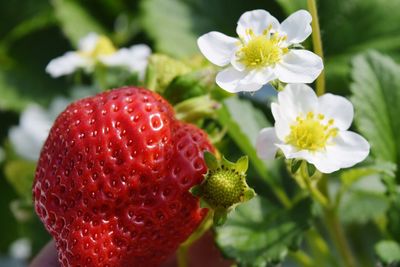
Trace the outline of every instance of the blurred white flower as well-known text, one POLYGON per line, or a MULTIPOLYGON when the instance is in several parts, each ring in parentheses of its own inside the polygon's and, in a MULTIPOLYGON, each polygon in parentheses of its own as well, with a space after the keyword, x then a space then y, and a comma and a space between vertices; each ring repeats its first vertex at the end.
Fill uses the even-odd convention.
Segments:
POLYGON ((151 50, 148 46, 143 44, 131 46, 130 48, 124 48, 117 50, 112 43, 111 40, 104 36, 98 35, 95 33, 89 33, 87 36, 81 39, 78 45, 78 51, 71 51, 66 53, 62 56, 54 59, 47 65, 46 70, 52 77, 57 77, 70 74, 74 72, 78 69, 83 69, 87 72, 92 72, 96 63, 100 62, 105 65, 112 66, 120 66, 125 67, 132 72, 138 72, 141 79, 144 75, 144 72, 147 65, 148 56, 151 54, 151 50))
POLYGON ((274 127, 262 129, 257 139, 257 152, 260 158, 267 159, 273 159, 278 149, 281 150, 287 159, 303 159, 314 165, 317 169, 323 173, 330 173, 340 169, 350 167, 363 160, 368 156, 370 147, 369 143, 361 136, 353 132, 347 130, 351 125, 353 118, 353 107, 350 101, 343 97, 331 94, 327 94, 317 97, 314 91, 306 85, 302 84, 289 84, 283 91, 278 93, 278 99, 277 103, 272 103, 271 108, 275 123, 274 127))
POLYGON ((32 251, 32 246, 30 240, 26 238, 22 238, 15 240, 10 246, 9 253, 11 257, 17 259, 24 260, 28 259, 31 255, 32 251))
POLYGON ((66 106, 70 102, 63 98, 55 98, 51 104, 48 111, 36 104, 31 104, 21 113, 19 125, 11 128, 9 132, 9 138, 12 145, 17 154, 28 160, 36 161, 39 157, 42 146, 56 117, 66 106))
POLYGON ((277 79, 286 83, 311 83, 316 79, 323 69, 323 63, 321 58, 312 52, 301 49, 293 49, 295 45, 301 43, 311 34, 312 30, 310 25, 312 18, 308 11, 302 10, 295 12, 280 24, 277 19, 265 10, 254 10, 246 12, 240 17, 236 30, 239 38, 233 38, 215 31, 205 34, 198 38, 198 45, 200 50, 206 58, 214 64, 222 67, 229 66, 217 74, 216 81, 219 86, 229 92, 252 91, 259 90, 264 84, 277 79))

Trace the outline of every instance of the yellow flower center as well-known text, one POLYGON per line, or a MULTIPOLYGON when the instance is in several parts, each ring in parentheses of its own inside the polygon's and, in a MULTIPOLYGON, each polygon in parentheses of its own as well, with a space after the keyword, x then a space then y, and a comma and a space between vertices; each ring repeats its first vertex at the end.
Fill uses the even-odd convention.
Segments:
POLYGON ((95 46, 93 50, 81 52, 82 55, 88 57, 95 59, 96 59, 100 56, 110 55, 115 53, 116 49, 112 43, 110 39, 104 36, 99 36, 95 46))
POLYGON ((315 151, 320 150, 325 148, 329 140, 337 135, 338 129, 333 126, 334 122, 333 118, 324 123, 324 118, 325 118, 323 114, 318 114, 317 116, 312 112, 308 112, 305 118, 297 117, 295 123, 290 127, 291 131, 289 135, 286 138, 286 142, 294 146, 300 150, 306 150, 315 151))
POLYGON ((286 36, 279 36, 275 33, 270 34, 271 26, 264 30, 262 35, 255 35, 252 29, 247 29, 246 33, 250 39, 246 44, 243 37, 240 38, 243 45, 241 49, 237 52, 237 56, 242 64, 249 68, 257 68, 275 65, 277 63, 281 60, 282 56, 290 50, 286 47, 281 47, 282 43, 286 38, 286 36))

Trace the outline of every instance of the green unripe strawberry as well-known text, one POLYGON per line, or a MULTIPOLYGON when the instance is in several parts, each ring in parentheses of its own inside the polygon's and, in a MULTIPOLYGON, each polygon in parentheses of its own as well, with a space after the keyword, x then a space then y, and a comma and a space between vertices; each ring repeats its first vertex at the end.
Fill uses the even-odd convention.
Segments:
POLYGON ((218 161, 213 154, 206 152, 205 151, 204 156, 208 169, 208 171, 202 183, 192 188, 191 191, 196 196, 201 197, 201 199, 206 206, 214 210, 214 224, 219 225, 223 224, 225 222, 228 212, 233 209, 236 205, 246 201, 255 196, 255 193, 253 189, 249 187, 246 181, 246 172, 248 168, 248 157, 246 156, 242 157, 235 163, 229 161, 223 157, 221 161, 218 161))

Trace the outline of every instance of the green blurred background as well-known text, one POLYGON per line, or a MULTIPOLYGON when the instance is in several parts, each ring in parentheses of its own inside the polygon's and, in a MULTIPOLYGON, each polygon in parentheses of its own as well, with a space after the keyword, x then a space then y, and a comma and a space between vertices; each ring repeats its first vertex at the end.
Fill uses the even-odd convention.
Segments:
MULTIPOLYGON (((294 11, 306 7, 305 1, 301 0, 157 0, 88 0, 84 1, 62 0, 47 1, 41 0, 10 0, 0 2, 0 141, 2 154, 7 154, 7 160, 0 160, 0 255, 3 255, 0 266, 15 266, 5 262, 5 258, 9 256, 10 246, 17 239, 28 237, 33 243, 33 255, 48 240, 48 236, 32 214, 29 205, 33 165, 23 167, 27 171, 18 173, 19 177, 14 180, 5 174, 13 172, 13 168, 6 167, 8 160, 16 157, 9 148, 8 135, 10 127, 18 124, 19 115, 26 105, 34 102, 46 107, 55 96, 68 95, 71 88, 71 81, 67 78, 52 79, 45 71, 46 64, 52 59, 76 48, 79 39, 90 32, 102 33, 110 37, 118 47, 125 47, 139 43, 145 43, 151 46, 154 51, 165 53, 177 58, 187 58, 199 53, 196 44, 197 36, 212 30, 220 31, 233 36, 237 20, 244 11, 261 8, 267 10, 281 21, 294 11)), ((390 55, 396 60, 400 58, 400 1, 386 0, 319 0, 319 11, 324 49, 328 91, 344 95, 349 95, 350 73, 350 60, 355 55, 370 49, 375 49, 390 55)), ((14 166, 17 171, 22 169, 14 166)))

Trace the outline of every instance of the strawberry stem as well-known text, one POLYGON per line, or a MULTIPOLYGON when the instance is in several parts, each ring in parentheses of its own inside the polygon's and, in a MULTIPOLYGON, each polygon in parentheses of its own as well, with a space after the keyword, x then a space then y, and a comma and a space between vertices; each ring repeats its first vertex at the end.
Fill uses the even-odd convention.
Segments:
POLYGON ((187 267, 188 265, 188 251, 191 245, 199 239, 210 229, 213 224, 212 217, 213 219, 213 212, 214 211, 210 210, 205 218, 198 228, 191 235, 186 241, 182 243, 178 249, 177 254, 178 267, 187 267))

